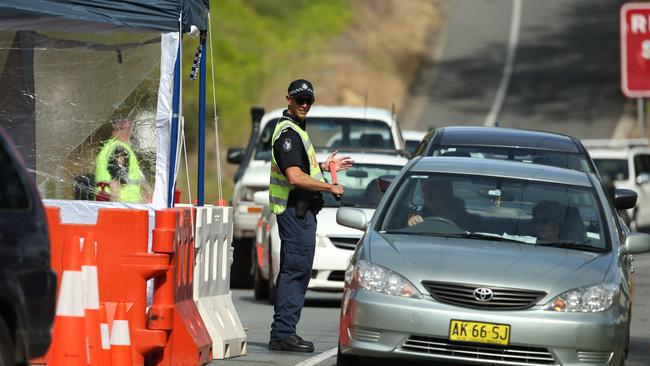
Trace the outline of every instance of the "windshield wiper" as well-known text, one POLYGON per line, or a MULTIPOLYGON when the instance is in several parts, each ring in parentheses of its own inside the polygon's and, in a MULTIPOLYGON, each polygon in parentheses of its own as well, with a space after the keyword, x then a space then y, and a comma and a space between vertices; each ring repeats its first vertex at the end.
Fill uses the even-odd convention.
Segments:
POLYGON ((464 238, 469 239, 480 239, 485 240, 502 241, 518 243, 522 243, 526 244, 526 241, 509 238, 497 234, 478 232, 464 232, 466 233, 452 234, 456 237, 464 238))
POLYGON ((383 231, 379 231, 380 234, 396 234, 417 235, 423 236, 444 237, 457 237, 455 236, 459 234, 452 233, 448 233, 426 232, 410 231, 390 230, 387 230, 383 231))
POLYGON ((606 249, 593 246, 576 242, 564 241, 566 242, 537 242, 536 244, 540 246, 556 247, 558 248, 573 249, 593 252, 597 252, 602 253, 606 251, 606 249))

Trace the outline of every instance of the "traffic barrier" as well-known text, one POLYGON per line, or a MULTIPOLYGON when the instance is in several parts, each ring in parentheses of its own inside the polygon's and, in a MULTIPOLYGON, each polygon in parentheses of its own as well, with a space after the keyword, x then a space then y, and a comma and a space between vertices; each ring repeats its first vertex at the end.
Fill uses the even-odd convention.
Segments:
POLYGON ((119 302, 116 307, 115 317, 113 321, 110 336, 110 352, 113 366, 133 366, 133 354, 131 346, 131 340, 129 324, 126 306, 125 302, 119 302))
MULTIPOLYGON (((169 268, 170 254, 148 253, 149 220, 147 210, 105 208, 98 211, 96 224, 63 224, 60 220, 60 208, 46 206, 51 250, 51 263, 54 270, 59 274, 63 255, 62 246, 63 238, 69 234, 83 236, 93 233, 96 243, 100 302, 105 305, 109 324, 114 319, 117 302, 125 302, 130 321, 132 341, 133 363, 137 366, 142 366, 149 355, 165 347, 169 331, 148 328, 146 310, 146 281, 157 275, 164 274, 169 268)), ((173 311, 173 302, 169 305, 173 311)))
POLYGON ((62 278, 56 306, 56 313, 53 330, 51 346, 46 359, 50 366, 86 366, 88 363, 86 349, 86 342, 84 312, 84 300, 79 241, 79 236, 67 234, 64 248, 65 260, 62 264, 62 278))
POLYGON ((84 238, 82 251, 83 257, 81 269, 84 287, 85 327, 90 364, 94 366, 103 366, 103 361, 101 353, 101 339, 100 326, 99 303, 98 275, 95 250, 96 244, 93 233, 89 231, 84 238))
POLYGON ((117 303, 124 302, 130 326, 132 361, 135 366, 148 365, 199 365, 211 361, 212 342, 198 311, 192 296, 194 260, 192 209, 169 209, 156 212, 156 225, 152 237, 152 253, 148 252, 149 225, 147 211, 134 209, 99 209, 96 225, 61 223, 59 207, 46 207, 50 236, 52 268, 61 274, 61 262, 64 257, 63 238, 67 235, 88 236, 94 234, 96 245, 100 303, 105 306, 108 323, 115 318, 117 303), (153 302, 146 313, 146 281, 154 278, 153 302))
POLYGON ((246 336, 243 328, 231 298, 230 287, 230 268, 232 263, 233 207, 196 207, 196 223, 195 246, 197 250, 194 275, 194 299, 212 340, 213 344, 213 359, 220 359, 229 358, 246 354, 246 336))
POLYGON ((106 308, 104 304, 100 304, 100 308, 99 312, 100 316, 100 323, 101 345, 101 351, 102 361, 103 365, 108 366, 112 365, 111 353, 110 348, 110 336, 107 318, 106 312, 106 308))
POLYGON ((212 358, 212 341, 193 299, 194 248, 193 225, 193 219, 194 213, 192 208, 175 208, 156 211, 156 222, 153 234, 152 248, 154 252, 173 254, 167 273, 154 279, 154 287, 153 302, 148 314, 148 326, 153 329, 170 329, 173 324, 173 329, 164 349, 153 356, 152 363, 159 365, 191 365, 204 364, 210 362, 212 358), (170 306, 176 310, 171 313, 170 306))

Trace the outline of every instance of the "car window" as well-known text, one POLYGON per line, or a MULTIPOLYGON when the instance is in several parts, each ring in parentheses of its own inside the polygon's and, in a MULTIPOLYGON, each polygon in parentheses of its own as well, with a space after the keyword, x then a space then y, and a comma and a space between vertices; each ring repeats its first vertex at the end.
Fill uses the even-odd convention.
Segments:
POLYGON ((416 149, 417 149, 421 142, 422 141, 416 140, 405 140, 405 150, 410 153, 413 154, 415 154, 416 149))
MULTIPOLYGON (((363 208, 376 208, 383 194, 379 188, 378 179, 382 176, 387 175, 396 176, 403 166, 388 165, 360 164, 355 163, 351 169, 337 172, 337 176, 338 182, 345 188, 345 193, 341 201, 336 201, 331 194, 324 192, 323 196, 325 200, 325 207, 330 207, 349 206, 363 208)), ((331 177, 329 172, 324 172, 324 176, 326 180, 331 181, 331 177)))
POLYGON ((650 174, 650 155, 644 154, 639 154, 634 157, 635 175, 637 177, 641 174, 650 174))
POLYGON ((24 186, 18 174, 19 167, 11 160, 7 152, 0 146, 0 170, 3 172, 0 175, 0 210, 18 210, 27 209, 29 205, 28 197, 24 186))
POLYGON ((392 196, 380 217, 379 230, 429 235, 434 234, 484 233, 528 244, 539 244, 547 242, 569 242, 585 245, 601 250, 608 249, 608 241, 603 222, 601 205, 593 188, 526 180, 472 175, 432 174, 412 174, 401 180, 398 191, 392 196), (412 225, 414 215, 422 216, 422 222, 412 225))
POLYGON ((602 177, 607 177, 618 181, 627 180, 629 177, 628 160, 624 159, 603 159, 599 158, 593 160, 598 170, 602 177))
MULTIPOLYGON (((345 118, 309 117, 307 121, 307 131, 313 145, 316 149, 339 149, 343 148, 347 150, 362 149, 395 149, 395 144, 390 127, 386 122, 373 120, 345 118)), ((255 159, 269 161, 271 157, 271 139, 277 121, 272 121, 265 126, 260 135, 256 148, 255 159)))
POLYGON ((480 146, 456 146, 442 145, 435 148, 432 153, 433 156, 445 156, 468 157, 490 159, 509 160, 527 163, 539 164, 571 169, 583 172, 592 172, 591 168, 586 156, 576 153, 572 153, 544 150, 504 147, 480 146))

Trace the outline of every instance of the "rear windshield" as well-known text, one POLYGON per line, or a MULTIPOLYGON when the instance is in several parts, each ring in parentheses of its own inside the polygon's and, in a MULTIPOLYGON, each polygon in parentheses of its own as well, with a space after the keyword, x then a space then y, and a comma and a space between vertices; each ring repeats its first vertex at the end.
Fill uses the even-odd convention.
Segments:
POLYGON ((508 147, 476 146, 455 146, 443 145, 437 147, 433 152, 432 156, 447 156, 466 157, 507 160, 566 168, 583 172, 594 172, 585 156, 577 153, 573 153, 543 150, 508 147))
MULTIPOLYGON (((307 121, 307 131, 313 144, 316 149, 343 149, 348 150, 381 149, 395 149, 395 143, 392 137, 390 126, 386 122, 373 120, 342 118, 310 117, 307 121)), ((258 141, 255 156, 255 160, 271 160, 271 138, 277 121, 272 121, 267 124, 263 130, 258 141)))
POLYGON ((629 173, 628 164, 627 160, 623 159, 593 159, 601 176, 604 178, 606 177, 617 181, 626 180, 629 178, 629 173))

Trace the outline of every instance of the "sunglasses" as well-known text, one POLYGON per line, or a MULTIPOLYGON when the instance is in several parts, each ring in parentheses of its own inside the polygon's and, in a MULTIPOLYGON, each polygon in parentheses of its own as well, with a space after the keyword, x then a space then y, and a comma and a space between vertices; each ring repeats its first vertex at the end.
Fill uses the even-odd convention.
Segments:
POLYGON ((297 98, 293 98, 295 102, 299 105, 303 105, 306 104, 310 106, 315 102, 315 99, 314 99, 307 97, 299 97, 297 98))

